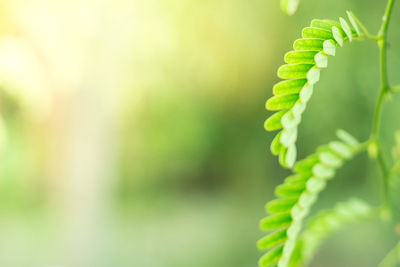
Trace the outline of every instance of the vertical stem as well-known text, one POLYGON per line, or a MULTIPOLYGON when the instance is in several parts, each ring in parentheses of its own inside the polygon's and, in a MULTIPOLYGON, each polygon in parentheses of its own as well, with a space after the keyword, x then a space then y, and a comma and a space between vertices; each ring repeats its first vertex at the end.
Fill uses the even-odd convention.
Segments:
POLYGON ((379 132, 382 109, 382 106, 385 94, 389 91, 387 69, 387 64, 386 60, 387 54, 387 32, 389 23, 391 16, 392 8, 395 0, 389 0, 387 4, 386 10, 383 19, 381 27, 378 34, 378 43, 380 50, 380 90, 375 112, 371 136, 371 139, 374 143, 376 147, 377 151, 378 164, 379 164, 383 177, 383 183, 384 205, 390 208, 390 203, 389 186, 388 182, 389 178, 389 173, 387 165, 385 161, 380 140, 379 139, 379 132))
POLYGON ((387 4, 386 10, 384 15, 383 17, 383 21, 379 32, 379 36, 386 36, 387 30, 391 15, 392 8, 395 1, 396 0, 389 0, 387 4))
POLYGON ((393 4, 394 4, 395 0, 389 0, 387 4, 386 10, 384 15, 382 19, 383 19, 381 27, 378 34, 379 38, 378 44, 380 48, 380 61, 381 83, 381 91, 385 91, 383 93, 387 91, 388 89, 387 66, 386 63, 387 37, 387 32, 389 23, 391 16, 393 4))

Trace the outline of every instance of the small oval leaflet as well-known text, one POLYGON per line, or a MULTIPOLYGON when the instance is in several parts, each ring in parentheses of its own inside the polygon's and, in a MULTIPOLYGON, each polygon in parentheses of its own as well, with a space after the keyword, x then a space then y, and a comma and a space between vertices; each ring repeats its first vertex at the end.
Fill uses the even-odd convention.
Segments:
POLYGON ((296 64, 290 64, 282 65, 278 70, 278 77, 282 79, 302 79, 307 77, 307 73, 313 66, 313 64, 303 64, 300 63, 296 64))
POLYGON ((315 62, 318 68, 327 68, 328 64, 328 57, 324 52, 320 52, 316 54, 314 58, 315 60, 315 62))
POLYGON ((283 127, 281 122, 281 118, 289 111, 287 110, 283 110, 278 112, 268 118, 265 122, 264 126, 266 130, 270 131, 277 130, 281 129, 283 127))
POLYGON ((344 42, 343 37, 341 33, 337 27, 335 26, 332 27, 332 32, 335 40, 339 45, 340 46, 342 47, 344 42))
POLYGON ((291 52, 287 52, 284 57, 284 61, 289 64, 303 63, 308 64, 315 64, 314 57, 318 52, 316 51, 289 51, 291 52))
POLYGON ((308 39, 299 39, 294 42, 293 49, 296 50, 318 51, 322 51, 320 50, 322 49, 324 40, 322 39, 310 38, 306 38, 308 39))
POLYGON ((341 17, 340 16, 339 20, 343 30, 346 34, 346 35, 349 39, 350 43, 353 39, 352 34, 352 31, 350 27, 346 21, 347 20, 345 20, 341 17))
POLYGON ((274 85, 273 89, 273 93, 274 95, 293 94, 299 93, 302 88, 307 81, 306 79, 297 79, 295 80, 284 80, 274 85))
POLYGON ((267 101, 266 104, 266 109, 273 111, 278 110, 286 109, 290 109, 296 102, 299 97, 299 95, 297 94, 286 94, 288 95, 284 95, 274 96, 267 101))

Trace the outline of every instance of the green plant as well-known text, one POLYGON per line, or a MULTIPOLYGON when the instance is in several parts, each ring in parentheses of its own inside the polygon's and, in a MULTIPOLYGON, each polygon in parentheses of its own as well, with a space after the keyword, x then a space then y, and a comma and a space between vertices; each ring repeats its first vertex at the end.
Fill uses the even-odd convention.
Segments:
MULTIPOLYGON (((295 41, 293 46, 294 50, 287 53, 284 58, 286 64, 278 68, 278 77, 284 80, 273 86, 273 96, 266 102, 266 109, 276 112, 265 121, 266 130, 271 131, 280 130, 271 143, 271 152, 279 157, 279 161, 282 166, 293 170, 293 175, 286 178, 283 184, 278 186, 275 191, 277 198, 267 203, 266 210, 270 215, 260 221, 261 229, 271 233, 258 241, 258 248, 269 251, 259 261, 259 266, 301 266, 307 264, 314 254, 318 246, 326 236, 346 225, 369 217, 373 214, 381 214, 383 219, 391 220, 398 223, 400 218, 400 145, 400 133, 396 136, 397 144, 393 149, 393 166, 389 166, 383 152, 379 132, 382 107, 384 100, 400 90, 400 86, 389 86, 386 67, 387 32, 394 0, 389 0, 378 35, 372 35, 352 12, 347 12, 348 21, 340 17, 338 21, 313 19, 311 25, 302 30, 302 38, 295 41), (337 135, 339 140, 319 147, 315 153, 300 161, 296 160, 297 151, 296 146, 297 134, 302 115, 313 92, 313 88, 320 78, 320 69, 328 67, 328 58, 335 55, 336 49, 353 40, 371 40, 377 43, 380 50, 380 60, 381 86, 369 139, 361 143, 344 130, 338 130, 337 135), (377 161, 382 173, 383 187, 383 202, 378 211, 362 201, 355 199, 339 204, 331 211, 325 211, 314 218, 305 230, 301 232, 303 221, 317 199, 319 194, 326 186, 329 179, 333 178, 336 170, 358 153, 368 151, 369 156, 377 161)), ((380 266, 397 266, 400 262, 400 243, 382 262, 380 266)), ((294 14, 300 0, 281 0, 281 7, 287 14, 294 14)))

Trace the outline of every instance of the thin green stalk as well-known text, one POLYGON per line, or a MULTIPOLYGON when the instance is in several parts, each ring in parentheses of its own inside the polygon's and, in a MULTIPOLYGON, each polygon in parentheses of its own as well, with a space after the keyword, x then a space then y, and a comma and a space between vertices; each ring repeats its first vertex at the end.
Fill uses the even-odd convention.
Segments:
POLYGON ((378 142, 378 137, 381 119, 381 116, 384 98, 385 93, 385 89, 382 89, 381 87, 378 98, 376 106, 375 111, 372 129, 371 136, 371 140, 378 142))
POLYGON ((389 0, 387 4, 385 13, 383 17, 383 21, 379 32, 378 35, 381 36, 385 38, 387 34, 387 31, 389 23, 391 16, 392 10, 395 0, 389 0))
POLYGON ((381 27, 378 34, 377 42, 379 46, 380 50, 380 90, 375 111, 371 135, 371 141, 374 142, 377 151, 377 155, 378 163, 380 167, 382 173, 383 179, 383 188, 384 206, 389 207, 390 209, 391 203, 389 191, 389 170, 385 161, 383 152, 381 144, 379 137, 379 133, 382 109, 385 94, 390 90, 388 85, 387 64, 387 34, 388 26, 390 21, 392 10, 395 0, 389 0, 387 4, 386 10, 384 15, 381 27))

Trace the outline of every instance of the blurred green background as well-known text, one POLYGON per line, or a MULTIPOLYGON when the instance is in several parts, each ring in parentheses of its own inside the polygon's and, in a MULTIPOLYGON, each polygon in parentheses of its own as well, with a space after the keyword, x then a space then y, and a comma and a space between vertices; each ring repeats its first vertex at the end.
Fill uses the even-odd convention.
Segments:
MULTIPOLYGON (((274 134, 263 131, 263 121, 271 114, 264 109, 265 100, 272 94, 272 85, 278 81, 276 70, 283 62, 283 56, 313 18, 339 19, 348 10, 353 10, 372 32, 377 32, 386 1, 341 0, 329 1, 303 0, 295 16, 288 17, 279 10, 279 0, 205 0, 201 1, 177 0, 1 0, 0 8, 0 266, 9 267, 126 267, 234 267, 255 266, 261 253, 256 248, 256 240, 262 236, 257 223, 265 215, 264 204, 273 197, 273 190, 289 172, 280 168, 268 148, 274 134)), ((298 146, 300 157, 308 155, 318 146, 333 139, 336 128, 344 128, 362 141, 368 138, 379 84, 378 51, 373 42, 355 42, 340 49, 323 74, 301 125, 298 146)), ((396 237, 391 228, 373 220, 351 227, 326 241, 311 266, 376 266, 385 253, 395 244, 396 237)), ((375 205, 380 203, 380 174, 375 164, 363 154, 342 169, 321 196, 313 212, 355 195, 375 205)), ((391 81, 399 84, 400 40, 400 6, 395 6, 390 30, 389 73, 391 81)), ((382 132, 388 154, 394 142, 393 131, 399 128, 400 97, 396 95, 384 110, 382 132)))

